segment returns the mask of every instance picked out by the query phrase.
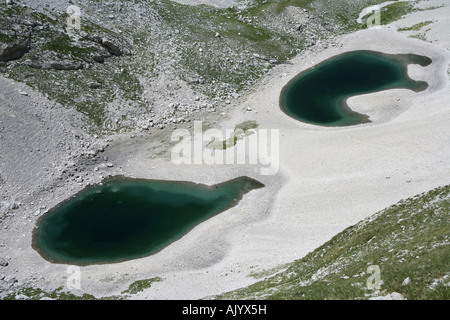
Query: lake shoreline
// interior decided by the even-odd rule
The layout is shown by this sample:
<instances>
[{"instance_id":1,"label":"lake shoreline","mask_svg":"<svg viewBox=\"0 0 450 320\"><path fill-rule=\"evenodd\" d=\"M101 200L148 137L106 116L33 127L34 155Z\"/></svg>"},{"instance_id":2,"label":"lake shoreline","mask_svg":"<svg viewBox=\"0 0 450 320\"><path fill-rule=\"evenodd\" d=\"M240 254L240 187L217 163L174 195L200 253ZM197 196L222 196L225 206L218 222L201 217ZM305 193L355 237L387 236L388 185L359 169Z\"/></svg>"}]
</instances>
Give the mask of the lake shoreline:
<instances>
[{"instance_id":1,"label":"lake shoreline","mask_svg":"<svg viewBox=\"0 0 450 320\"><path fill-rule=\"evenodd\" d=\"M337 127L352 126L370 122L369 116L355 112L348 107L346 101L353 96L379 92L394 89L407 89L417 92L425 90L429 86L425 82L412 80L408 75L407 69L410 64L417 64L425 68L432 62L428 57L409 54L391 55L375 51L359 50L343 53L321 62L295 76L281 91L279 104L282 111L287 115L302 122L327 127ZM347 83L349 80L353 86L360 86L359 90L342 87L342 83ZM371 67L366 62L370 60L377 67ZM310 111L311 107L320 111ZM367 77L371 82L364 82ZM340 75L338 80L334 74ZM356 77L359 81L351 80ZM386 78L389 73L389 82ZM382 69L382 74L377 70ZM333 96L329 97L332 91Z\"/></svg>"},{"instance_id":2,"label":"lake shoreline","mask_svg":"<svg viewBox=\"0 0 450 320\"><path fill-rule=\"evenodd\" d=\"M115 176L106 179L96 185L88 186L70 198L60 203L39 218L33 231L32 240L32 247L46 260L54 264L60 264L82 266L111 264L131 261L144 258L158 253L172 243L179 240L197 225L237 205L244 195L252 190L265 187L259 181L246 177L238 177L222 183L210 186L186 181L177 181L142 179L134 179L121 176ZM192 211L186 212L188 204L195 202L201 209L202 194L215 192L234 184L242 185L232 200L231 198L225 207L222 202L214 203L215 209L197 217L198 213ZM145 223L149 226L145 232L147 241L131 242L125 246L122 241L129 241L136 236L143 235L142 230L139 234L122 236L121 241L116 241L113 247L104 245L102 240L98 239L100 233L106 235L113 233L121 235L121 229L132 230L139 229ZM114 212L118 200L125 201L125 196L118 193L123 188L127 189L126 194L133 197L134 201L128 201L128 206L132 207L141 202L148 206L145 210L140 204L135 207L137 214L131 211L120 211L120 216ZM154 234L162 233L154 225L161 222L161 218L168 215L172 215L171 221L177 231L176 233L162 223L161 228L167 227L165 239L154 238ZM150 206L161 203L161 199L155 197L161 193L172 193L172 201L164 201L167 211L163 213L154 212ZM100 200L105 193L115 193L113 204L102 202L100 209L98 203L91 202ZM95 234L91 233L92 240L89 246L85 246L85 240L89 235L89 228L91 224L97 225L102 224L103 228L95 228ZM179 196L190 197L190 201L181 200L183 207L176 206L177 215L171 205ZM140 188L137 193L141 195L143 189L155 196L142 199L142 196L136 196L136 188ZM94 215L100 215L101 207L107 207L109 212L99 221ZM178 219L175 217L184 215L197 216L195 220ZM134 220L139 219L141 225L128 225L127 219ZM232 190L220 191L221 197L229 197ZM178 220L186 221L187 225L180 230L177 224ZM81 207L91 214L79 211L80 203L85 204ZM62 236L63 231L73 235L66 238ZM82 221L77 220L76 216L89 219ZM76 232L69 224L76 223ZM87 253L83 256L77 257L80 251ZM61 246L58 241L71 244ZM91 250L97 246L95 256ZM55 223L64 225L63 230ZM83 234L82 239L75 234ZM137 251L138 246L143 249ZM124 247L134 248L129 250ZM52 234L58 234L57 238ZM116 192L111 189L117 188ZM112 226L109 221L113 222Z\"/></svg>"}]
</instances>

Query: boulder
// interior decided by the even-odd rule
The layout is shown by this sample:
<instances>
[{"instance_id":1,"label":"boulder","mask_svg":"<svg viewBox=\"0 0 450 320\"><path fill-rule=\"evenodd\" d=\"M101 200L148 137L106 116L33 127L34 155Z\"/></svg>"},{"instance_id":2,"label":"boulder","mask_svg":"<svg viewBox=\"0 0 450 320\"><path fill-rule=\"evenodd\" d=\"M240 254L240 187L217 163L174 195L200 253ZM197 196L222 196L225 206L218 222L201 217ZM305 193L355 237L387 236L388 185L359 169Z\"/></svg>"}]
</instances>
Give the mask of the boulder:
<instances>
[{"instance_id":1,"label":"boulder","mask_svg":"<svg viewBox=\"0 0 450 320\"><path fill-rule=\"evenodd\" d=\"M74 61L52 61L48 63L49 67L50 68L56 70L79 70L83 69L83 64L82 62Z\"/></svg>"},{"instance_id":2,"label":"boulder","mask_svg":"<svg viewBox=\"0 0 450 320\"><path fill-rule=\"evenodd\" d=\"M124 52L120 49L118 45L109 39L107 38L102 38L101 40L101 44L111 55L120 56L124 54Z\"/></svg>"},{"instance_id":3,"label":"boulder","mask_svg":"<svg viewBox=\"0 0 450 320\"><path fill-rule=\"evenodd\" d=\"M0 61L8 61L21 58L22 56L30 50L30 43L29 39L25 39L27 40L17 40L11 43L0 43Z\"/></svg>"},{"instance_id":4,"label":"boulder","mask_svg":"<svg viewBox=\"0 0 450 320\"><path fill-rule=\"evenodd\" d=\"M9 263L5 258L1 258L0 256L0 266L2 267L6 267L10 264Z\"/></svg>"},{"instance_id":5,"label":"boulder","mask_svg":"<svg viewBox=\"0 0 450 320\"><path fill-rule=\"evenodd\" d=\"M402 282L402 286L406 286L410 284L411 283L411 279L408 277Z\"/></svg>"}]
</instances>

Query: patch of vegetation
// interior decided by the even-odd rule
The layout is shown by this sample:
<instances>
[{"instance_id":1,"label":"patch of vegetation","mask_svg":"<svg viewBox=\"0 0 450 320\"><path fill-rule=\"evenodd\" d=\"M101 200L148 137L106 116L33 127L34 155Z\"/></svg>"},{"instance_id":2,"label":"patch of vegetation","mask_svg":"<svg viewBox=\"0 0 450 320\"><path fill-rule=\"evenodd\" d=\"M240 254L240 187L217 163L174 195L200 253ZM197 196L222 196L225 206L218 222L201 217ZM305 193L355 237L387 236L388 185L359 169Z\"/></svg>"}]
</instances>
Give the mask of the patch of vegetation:
<instances>
[{"instance_id":1,"label":"patch of vegetation","mask_svg":"<svg viewBox=\"0 0 450 320\"><path fill-rule=\"evenodd\" d=\"M367 18L373 14L373 12L362 18L363 24L358 24L357 19L364 8L383 3L386 0L367 0L345 1L323 0L318 0L313 3L315 9L318 10L325 11L327 15L335 23L341 26L340 33L347 33L367 28L367 23L366 25Z\"/></svg>"},{"instance_id":2,"label":"patch of vegetation","mask_svg":"<svg viewBox=\"0 0 450 320\"><path fill-rule=\"evenodd\" d=\"M72 293L63 291L63 287L60 287L50 292L47 292L39 288L25 287L16 292L6 295L2 300L39 300L43 299L64 300L117 300L123 298L116 296L112 296L99 299L92 295L85 293L81 295L76 295Z\"/></svg>"},{"instance_id":3,"label":"patch of vegetation","mask_svg":"<svg viewBox=\"0 0 450 320\"><path fill-rule=\"evenodd\" d=\"M406 1L398 1L382 8L380 11L381 25L386 25L398 20L402 18L403 16L416 10L413 3ZM374 13L372 12L363 17L362 20L364 23ZM359 28L365 29L367 28L367 24L363 23ZM379 4L385 1L377 1L373 4Z\"/></svg>"},{"instance_id":4,"label":"patch of vegetation","mask_svg":"<svg viewBox=\"0 0 450 320\"><path fill-rule=\"evenodd\" d=\"M432 21L426 21L414 25L410 27L400 28L399 27L398 31L418 31L423 28L423 27L428 25L432 23Z\"/></svg>"},{"instance_id":5,"label":"patch of vegetation","mask_svg":"<svg viewBox=\"0 0 450 320\"><path fill-rule=\"evenodd\" d=\"M381 24L384 25L391 23L400 19L405 15L414 11L414 4L410 2L406 1L400 1L395 3L394 3L382 8L381 11Z\"/></svg>"},{"instance_id":6,"label":"patch of vegetation","mask_svg":"<svg viewBox=\"0 0 450 320\"><path fill-rule=\"evenodd\" d=\"M16 37L14 36L8 35L0 32L0 42L3 43L12 43L16 41Z\"/></svg>"},{"instance_id":7,"label":"patch of vegetation","mask_svg":"<svg viewBox=\"0 0 450 320\"><path fill-rule=\"evenodd\" d=\"M2 297L2 300L39 300L43 299L64 300L119 300L126 299L126 295L136 294L150 288L153 283L162 281L163 279L159 277L155 277L150 279L139 280L132 283L129 288L121 292L122 295L115 295L98 298L93 295L85 293L79 295L69 292L64 291L62 286L52 291L48 292L36 287L23 287ZM113 279L107 279L106 281L110 281Z\"/></svg>"},{"instance_id":8,"label":"patch of vegetation","mask_svg":"<svg viewBox=\"0 0 450 320\"><path fill-rule=\"evenodd\" d=\"M400 293L407 299L412 300L417 299L448 300L450 295L450 186L445 186L400 202L345 230L320 247L303 258L288 265L286 269L248 287L214 297L220 299L366 299L372 296L384 295L394 292ZM367 267L374 265L379 266L381 272L380 277L382 281L380 290L369 289L367 284L372 274ZM406 285L402 284L407 277L412 281Z\"/></svg>"},{"instance_id":9,"label":"patch of vegetation","mask_svg":"<svg viewBox=\"0 0 450 320\"><path fill-rule=\"evenodd\" d=\"M259 126L257 122L253 120L248 120L250 121L246 121L235 126L235 131L240 130L241 130L245 133L250 130L252 129L256 129Z\"/></svg>"},{"instance_id":10,"label":"patch of vegetation","mask_svg":"<svg viewBox=\"0 0 450 320\"><path fill-rule=\"evenodd\" d=\"M445 7L445 4L443 4L439 6L433 6L425 8L418 8L417 11L426 11L439 9Z\"/></svg>"},{"instance_id":11,"label":"patch of vegetation","mask_svg":"<svg viewBox=\"0 0 450 320\"><path fill-rule=\"evenodd\" d=\"M251 120L242 123L235 126L233 133L231 134L229 138L223 141L213 140L209 143L208 143L206 147L213 150L225 150L236 145L237 141L243 139L247 136L251 135L255 132L249 130L255 129L259 126L256 121Z\"/></svg>"},{"instance_id":12,"label":"patch of vegetation","mask_svg":"<svg viewBox=\"0 0 450 320\"><path fill-rule=\"evenodd\" d=\"M288 263L286 264L277 266L273 268L267 270L255 271L250 272L249 277L252 277L256 279L261 279L266 278L272 276L277 273L279 273L283 271L288 267L291 265Z\"/></svg>"},{"instance_id":13,"label":"patch of vegetation","mask_svg":"<svg viewBox=\"0 0 450 320\"><path fill-rule=\"evenodd\" d=\"M411 38L420 39L418 40L427 41L429 40L427 39L425 34L424 33L421 33L417 34L409 36Z\"/></svg>"},{"instance_id":14,"label":"patch of vegetation","mask_svg":"<svg viewBox=\"0 0 450 320\"><path fill-rule=\"evenodd\" d=\"M153 283L157 282L161 282L163 279L159 277L153 277L155 278L140 280L136 281L131 284L128 289L121 292L123 294L136 294L150 288Z\"/></svg>"},{"instance_id":15,"label":"patch of vegetation","mask_svg":"<svg viewBox=\"0 0 450 320\"><path fill-rule=\"evenodd\" d=\"M75 44L69 36L68 34L62 33L56 34L58 35L48 37L50 40L45 43L40 49L43 50L48 50L60 55L70 56L78 58L84 61L89 60L90 55L99 52L99 49L93 46L89 47L81 47Z\"/></svg>"},{"instance_id":16,"label":"patch of vegetation","mask_svg":"<svg viewBox=\"0 0 450 320\"><path fill-rule=\"evenodd\" d=\"M0 8L2 16L3 17L14 17L20 14L24 11L24 8L21 6L15 6L7 5L5 0L0 3Z\"/></svg>"},{"instance_id":17,"label":"patch of vegetation","mask_svg":"<svg viewBox=\"0 0 450 320\"><path fill-rule=\"evenodd\" d=\"M31 12L31 16L34 20L39 21L40 24L47 24L47 23L54 26L57 26L59 21L50 16L37 11L33 11L35 12ZM66 20L65 18L64 21ZM61 21L61 18L60 19Z\"/></svg>"}]
</instances>

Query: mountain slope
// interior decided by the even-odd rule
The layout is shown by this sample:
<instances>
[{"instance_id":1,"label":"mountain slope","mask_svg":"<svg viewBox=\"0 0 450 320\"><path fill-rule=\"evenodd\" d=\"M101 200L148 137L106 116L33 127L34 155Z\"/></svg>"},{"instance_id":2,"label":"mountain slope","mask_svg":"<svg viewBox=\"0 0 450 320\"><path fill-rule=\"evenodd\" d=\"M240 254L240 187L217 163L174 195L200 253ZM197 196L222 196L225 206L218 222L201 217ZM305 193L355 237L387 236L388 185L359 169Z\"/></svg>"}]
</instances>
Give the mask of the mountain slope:
<instances>
[{"instance_id":1,"label":"mountain slope","mask_svg":"<svg viewBox=\"0 0 450 320\"><path fill-rule=\"evenodd\" d=\"M405 299L450 299L450 186L445 186L400 202L345 230L307 256L283 267L281 271L268 271L269 276L251 286L217 296L216 299L364 299L372 297L383 296L395 292L400 293ZM376 276L373 271L379 266L380 289L370 287Z\"/></svg>"}]
</instances>

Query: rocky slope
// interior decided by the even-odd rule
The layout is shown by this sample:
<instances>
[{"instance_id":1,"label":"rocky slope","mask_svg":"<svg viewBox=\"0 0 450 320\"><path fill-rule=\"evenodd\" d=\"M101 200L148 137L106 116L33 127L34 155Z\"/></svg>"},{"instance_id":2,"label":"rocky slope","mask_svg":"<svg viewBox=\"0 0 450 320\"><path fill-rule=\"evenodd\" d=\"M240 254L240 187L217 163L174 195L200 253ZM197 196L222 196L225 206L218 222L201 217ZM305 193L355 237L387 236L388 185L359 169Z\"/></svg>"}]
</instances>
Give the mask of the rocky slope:
<instances>
[{"instance_id":1,"label":"rocky slope","mask_svg":"<svg viewBox=\"0 0 450 320\"><path fill-rule=\"evenodd\" d=\"M210 111L215 110L250 86L273 66L283 62L321 39L329 39L331 34L340 28L334 24L333 17L313 8L299 8L297 1L292 1L292 5L279 8L277 2L254 3L226 9L203 6L193 7L168 1L136 1L131 2L105 1L80 1L76 2L56 1L24 1L0 4L2 19L0 26L0 52L1 70L5 76L27 84L67 107L88 116L90 123L86 125L86 130L102 132L116 132L153 127L163 128L167 123L189 121L194 114L204 109ZM72 26L77 16L80 28ZM76 15L70 5L80 9Z\"/></svg>"}]
</instances>

